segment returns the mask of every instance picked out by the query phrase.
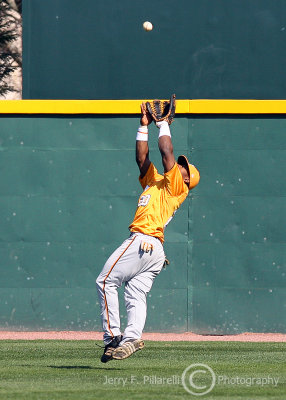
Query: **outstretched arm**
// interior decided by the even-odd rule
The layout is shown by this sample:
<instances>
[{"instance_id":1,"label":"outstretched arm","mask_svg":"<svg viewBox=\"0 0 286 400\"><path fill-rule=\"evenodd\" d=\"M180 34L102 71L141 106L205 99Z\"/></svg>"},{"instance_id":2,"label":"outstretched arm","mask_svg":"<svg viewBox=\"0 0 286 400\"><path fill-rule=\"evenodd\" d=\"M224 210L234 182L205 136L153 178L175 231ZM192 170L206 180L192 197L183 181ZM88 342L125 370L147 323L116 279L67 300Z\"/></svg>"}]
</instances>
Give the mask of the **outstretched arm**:
<instances>
[{"instance_id":1,"label":"outstretched arm","mask_svg":"<svg viewBox=\"0 0 286 400\"><path fill-rule=\"evenodd\" d=\"M156 126L160 129L158 143L159 149L162 157L162 161L165 173L171 170L173 167L175 163L175 158L173 152L173 146L171 138L171 135L168 122L167 121L163 121L161 122L157 122Z\"/></svg>"},{"instance_id":2,"label":"outstretched arm","mask_svg":"<svg viewBox=\"0 0 286 400\"><path fill-rule=\"evenodd\" d=\"M150 165L149 155L148 138L148 125L152 122L152 118L148 112L147 112L145 103L141 103L141 115L140 126L138 130L136 141L136 161L140 171L141 178L143 178L147 172Z\"/></svg>"}]
</instances>

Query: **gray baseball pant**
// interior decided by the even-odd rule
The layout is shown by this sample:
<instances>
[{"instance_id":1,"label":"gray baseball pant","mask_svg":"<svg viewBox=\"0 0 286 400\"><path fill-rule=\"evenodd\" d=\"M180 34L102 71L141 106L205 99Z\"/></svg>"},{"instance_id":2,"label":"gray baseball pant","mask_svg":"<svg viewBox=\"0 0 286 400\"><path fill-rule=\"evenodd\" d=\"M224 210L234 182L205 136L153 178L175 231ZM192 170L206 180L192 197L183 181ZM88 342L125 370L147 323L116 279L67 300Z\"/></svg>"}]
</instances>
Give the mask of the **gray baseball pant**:
<instances>
[{"instance_id":1,"label":"gray baseball pant","mask_svg":"<svg viewBox=\"0 0 286 400\"><path fill-rule=\"evenodd\" d=\"M146 297L152 286L154 279L160 272L164 264L165 256L162 243L157 238L139 233L132 233L128 239L124 241L120 247L116 249L106 262L96 281L97 289L101 307L101 317L104 334L103 339L106 345L116 336L121 335L120 322L119 306L117 289L125 283L124 296L127 313L127 325L123 335L122 343L131 340L141 338L146 318L147 308ZM149 243L152 247L150 251L146 252L142 250L142 242Z\"/></svg>"}]
</instances>

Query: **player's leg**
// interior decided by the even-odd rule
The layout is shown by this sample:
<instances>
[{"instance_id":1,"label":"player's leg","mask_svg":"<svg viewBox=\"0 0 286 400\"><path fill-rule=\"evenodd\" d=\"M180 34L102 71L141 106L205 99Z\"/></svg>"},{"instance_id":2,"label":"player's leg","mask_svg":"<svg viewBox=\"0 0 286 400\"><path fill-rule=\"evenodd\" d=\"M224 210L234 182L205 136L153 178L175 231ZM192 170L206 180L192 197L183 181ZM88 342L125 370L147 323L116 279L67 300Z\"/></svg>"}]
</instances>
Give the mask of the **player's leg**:
<instances>
[{"instance_id":1,"label":"player's leg","mask_svg":"<svg viewBox=\"0 0 286 400\"><path fill-rule=\"evenodd\" d=\"M129 280L125 284L124 296L127 313L127 325L123 337L122 343L127 341L141 338L146 319L147 307L147 295L150 291L155 278L161 271L165 260L165 256L162 244L158 239L143 235L143 239L139 236L140 244L140 249L139 256L141 261L140 270ZM145 242L145 237L147 242L152 245L152 250L147 252L142 251L142 242Z\"/></svg>"},{"instance_id":2,"label":"player's leg","mask_svg":"<svg viewBox=\"0 0 286 400\"><path fill-rule=\"evenodd\" d=\"M96 281L97 290L100 303L101 311L101 316L103 331L104 332L103 339L105 345L109 343L114 338L121 335L120 325L119 306L117 289L123 284L118 282L115 283L111 275L108 280L108 273L113 264L108 263L112 260L112 255L105 265L102 271L99 275Z\"/></svg>"},{"instance_id":3,"label":"player's leg","mask_svg":"<svg viewBox=\"0 0 286 400\"><path fill-rule=\"evenodd\" d=\"M100 302L102 323L104 334L103 336L105 347L104 353L101 359L102 362L106 362L110 360L113 349L117 347L122 338L120 328L120 323L119 306L117 289L121 286L123 282L130 278L130 272L135 263L129 261L134 259L134 251L137 252L132 246L136 236L131 236L111 255L105 264L103 269L96 280L97 289Z\"/></svg>"},{"instance_id":4,"label":"player's leg","mask_svg":"<svg viewBox=\"0 0 286 400\"><path fill-rule=\"evenodd\" d=\"M127 324L121 344L113 353L113 359L123 359L128 357L136 351L143 348L144 344L141 338L146 319L147 309L147 295L150 291L155 278L161 270L164 263L165 257L162 245L156 238L152 240L148 239L153 245L153 251L147 253L141 254L141 268L135 276L125 283L125 290L124 294L127 313Z\"/></svg>"},{"instance_id":5,"label":"player's leg","mask_svg":"<svg viewBox=\"0 0 286 400\"><path fill-rule=\"evenodd\" d=\"M131 340L140 339L144 328L146 319L147 311L147 295L150 290L153 283L154 276L149 276L148 272L144 272L146 273L136 276L126 283L125 286L124 296L127 314L127 325L123 337L121 344Z\"/></svg>"},{"instance_id":6,"label":"player's leg","mask_svg":"<svg viewBox=\"0 0 286 400\"><path fill-rule=\"evenodd\" d=\"M127 320L128 320L126 328L124 332L123 338L119 346L113 351L112 356L113 359L122 360L128 357L137 351L142 349L144 347L144 343L141 338L146 319L147 309L147 295L150 290L155 277L155 275L146 272L141 276L137 276L126 282L125 289L125 300L127 312ZM146 287L142 287L143 283Z\"/></svg>"}]
</instances>

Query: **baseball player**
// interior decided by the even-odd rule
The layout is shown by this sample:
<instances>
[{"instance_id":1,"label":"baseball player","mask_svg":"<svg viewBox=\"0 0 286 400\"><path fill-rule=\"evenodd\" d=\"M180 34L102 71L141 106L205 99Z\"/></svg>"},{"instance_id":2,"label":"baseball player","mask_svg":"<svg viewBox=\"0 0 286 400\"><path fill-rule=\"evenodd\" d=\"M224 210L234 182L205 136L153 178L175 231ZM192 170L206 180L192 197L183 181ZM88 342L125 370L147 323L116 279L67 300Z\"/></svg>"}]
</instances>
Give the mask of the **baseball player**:
<instances>
[{"instance_id":1,"label":"baseball player","mask_svg":"<svg viewBox=\"0 0 286 400\"><path fill-rule=\"evenodd\" d=\"M102 324L104 333L103 337L105 348L101 359L104 363L113 359L122 360L144 347L144 343L141 339L142 332L145 324L147 307L146 298L155 278L163 268L165 261L165 256L163 247L164 237L164 230L176 211L187 197L189 190L197 185L200 178L198 170L190 164L184 155L179 156L177 162L174 157L170 130L169 126L172 121L172 115L156 123L159 130L158 144L164 169L164 175L159 174L149 158L148 139L148 126L156 116L152 114L150 103L141 103L141 118L136 139L136 159L140 172L139 182L144 190L139 199L134 219L129 227L130 235L114 253L109 257L96 281L97 288L100 301ZM117 289L125 283L124 296L127 313L127 326L122 336L120 328L120 321L118 297Z\"/></svg>"}]
</instances>

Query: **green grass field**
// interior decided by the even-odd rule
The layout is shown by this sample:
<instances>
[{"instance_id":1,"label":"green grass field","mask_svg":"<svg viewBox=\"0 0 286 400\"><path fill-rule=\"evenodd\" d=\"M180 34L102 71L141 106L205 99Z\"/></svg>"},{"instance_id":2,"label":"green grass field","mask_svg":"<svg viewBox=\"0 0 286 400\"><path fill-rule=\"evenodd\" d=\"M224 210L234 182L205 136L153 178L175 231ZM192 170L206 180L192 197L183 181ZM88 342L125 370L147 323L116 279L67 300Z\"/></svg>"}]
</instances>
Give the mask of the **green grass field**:
<instances>
[{"instance_id":1,"label":"green grass field","mask_svg":"<svg viewBox=\"0 0 286 400\"><path fill-rule=\"evenodd\" d=\"M99 361L102 351L91 341L7 341L0 341L1 350L0 383L0 399L47 399L51 400L66 399L150 399L188 399L195 398L218 399L286 399L286 343L252 343L230 342L145 342L145 349L122 361L112 361L104 365ZM190 395L184 388L180 380L183 372L187 367L194 363L207 364L215 373L215 385L211 392L202 396ZM193 382L196 386L208 388L212 382L211 376L200 372L193 375Z\"/></svg>"}]
</instances>

